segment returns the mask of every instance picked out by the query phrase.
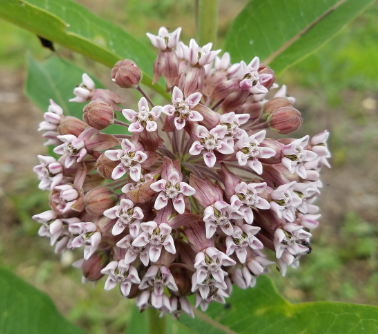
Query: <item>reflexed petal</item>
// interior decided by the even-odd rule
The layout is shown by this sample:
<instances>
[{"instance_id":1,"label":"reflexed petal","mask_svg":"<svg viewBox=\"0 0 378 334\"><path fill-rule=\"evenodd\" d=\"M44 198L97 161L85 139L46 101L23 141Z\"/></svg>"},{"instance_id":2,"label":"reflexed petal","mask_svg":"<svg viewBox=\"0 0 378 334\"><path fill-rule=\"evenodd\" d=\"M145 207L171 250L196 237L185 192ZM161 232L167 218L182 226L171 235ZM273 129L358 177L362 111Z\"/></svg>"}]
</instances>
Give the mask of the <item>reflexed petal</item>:
<instances>
[{"instance_id":1,"label":"reflexed petal","mask_svg":"<svg viewBox=\"0 0 378 334\"><path fill-rule=\"evenodd\" d=\"M160 210L165 207L167 206L169 198L165 196L166 195L162 192L161 191L155 201L154 207L156 210Z\"/></svg>"},{"instance_id":2,"label":"reflexed petal","mask_svg":"<svg viewBox=\"0 0 378 334\"><path fill-rule=\"evenodd\" d=\"M127 171L123 166L122 164L118 164L114 169L112 173L112 179L116 180L120 178L124 175L125 175Z\"/></svg>"},{"instance_id":3,"label":"reflexed petal","mask_svg":"<svg viewBox=\"0 0 378 334\"><path fill-rule=\"evenodd\" d=\"M216 157L214 153L214 152L210 151L212 152L207 152L203 153L203 157L206 165L209 167L213 167L215 165L216 161Z\"/></svg>"},{"instance_id":4,"label":"reflexed petal","mask_svg":"<svg viewBox=\"0 0 378 334\"><path fill-rule=\"evenodd\" d=\"M126 119L130 121L130 122L134 122L136 120L136 116L137 114L134 110L128 109L124 109L123 108L122 113Z\"/></svg>"}]
</instances>

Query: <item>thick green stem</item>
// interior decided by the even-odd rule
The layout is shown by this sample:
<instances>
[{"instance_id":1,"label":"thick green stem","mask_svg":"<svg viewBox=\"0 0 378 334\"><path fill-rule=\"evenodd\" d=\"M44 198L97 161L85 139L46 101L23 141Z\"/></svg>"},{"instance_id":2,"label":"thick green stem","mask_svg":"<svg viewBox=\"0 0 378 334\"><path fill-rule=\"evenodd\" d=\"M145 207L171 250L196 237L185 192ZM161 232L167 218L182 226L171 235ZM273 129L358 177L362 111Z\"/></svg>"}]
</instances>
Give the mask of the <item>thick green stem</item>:
<instances>
[{"instance_id":1,"label":"thick green stem","mask_svg":"<svg viewBox=\"0 0 378 334\"><path fill-rule=\"evenodd\" d=\"M167 325L165 317L161 318L159 317L159 313L156 309L152 308L148 308L145 312L147 313L148 321L148 334L166 334L167 332Z\"/></svg>"},{"instance_id":2,"label":"thick green stem","mask_svg":"<svg viewBox=\"0 0 378 334\"><path fill-rule=\"evenodd\" d=\"M197 0L197 21L196 19L197 27L197 40L199 45L202 46L210 42L216 42L217 29L218 7L218 0Z\"/></svg>"}]
</instances>

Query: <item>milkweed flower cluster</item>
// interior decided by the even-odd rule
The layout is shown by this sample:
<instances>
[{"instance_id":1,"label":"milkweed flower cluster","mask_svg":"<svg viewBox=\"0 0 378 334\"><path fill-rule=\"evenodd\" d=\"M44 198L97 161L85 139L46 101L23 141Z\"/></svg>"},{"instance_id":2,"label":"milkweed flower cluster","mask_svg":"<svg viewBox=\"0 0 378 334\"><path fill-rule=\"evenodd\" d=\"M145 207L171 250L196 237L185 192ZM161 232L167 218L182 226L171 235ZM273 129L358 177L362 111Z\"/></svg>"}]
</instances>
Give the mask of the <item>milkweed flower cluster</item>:
<instances>
[{"instance_id":1,"label":"milkweed flower cluster","mask_svg":"<svg viewBox=\"0 0 378 334\"><path fill-rule=\"evenodd\" d=\"M263 251L272 250L283 277L289 267L297 267L301 257L310 253L311 230L318 226L319 209L314 203L322 186L319 173L323 166L329 167L328 130L311 137L276 139L270 135L293 133L302 123L301 113L293 107L295 99L286 95L286 86L277 87L273 70L260 62L258 57L232 65L229 53L219 56L220 50L213 51L211 43L201 47L192 39L188 46L180 41L181 27L170 34L166 28L161 28L158 35L146 34L159 52L154 65L154 84L164 75L167 91L172 94L166 105L156 106L140 86L141 71L132 60L122 60L112 68L112 80L122 88L135 88L143 95L136 106L118 107L123 100L111 91L96 88L92 79L85 73L82 82L74 91L75 97L70 101L81 103L91 101L83 109L83 120L65 115L63 109L52 100L39 129L48 140L46 145L54 145L55 157L38 155L39 163L34 169L40 181L39 188L49 192L50 210L32 217L42 225L38 234L49 238L57 253L70 249L83 248L83 258L74 264L82 270L83 281L97 281L106 276L104 285L107 291L118 286L123 297L133 298L141 311L150 306L178 318L183 312L193 317L193 308L186 297L195 294L195 305L205 311L211 302L223 302L231 295L233 284L243 289L254 286L258 276L268 271L272 262ZM113 135L100 132L109 126L112 130Z\"/></svg>"}]
</instances>

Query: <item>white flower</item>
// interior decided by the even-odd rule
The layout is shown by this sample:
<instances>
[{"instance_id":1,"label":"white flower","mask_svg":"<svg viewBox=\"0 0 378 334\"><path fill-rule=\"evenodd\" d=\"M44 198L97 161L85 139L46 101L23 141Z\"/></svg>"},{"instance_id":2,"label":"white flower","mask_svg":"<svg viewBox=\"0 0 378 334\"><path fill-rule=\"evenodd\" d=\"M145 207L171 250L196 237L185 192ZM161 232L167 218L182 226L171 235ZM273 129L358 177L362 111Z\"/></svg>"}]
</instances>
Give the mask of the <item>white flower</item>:
<instances>
[{"instance_id":1,"label":"white flower","mask_svg":"<svg viewBox=\"0 0 378 334\"><path fill-rule=\"evenodd\" d=\"M178 291L178 288L175 282L174 278L168 268L163 266L152 265L148 269L141 282L138 289L142 290L152 288L156 296L160 296L163 294L165 286L172 291Z\"/></svg>"},{"instance_id":2,"label":"white flower","mask_svg":"<svg viewBox=\"0 0 378 334\"><path fill-rule=\"evenodd\" d=\"M56 137L64 143L56 147L53 151L57 154L62 155L64 162L64 166L69 169L75 162L75 161L79 163L82 159L86 156L87 152L84 141L81 139L71 134L67 135L59 135Z\"/></svg>"},{"instance_id":3,"label":"white flower","mask_svg":"<svg viewBox=\"0 0 378 334\"><path fill-rule=\"evenodd\" d=\"M138 207L134 207L134 203L128 199L121 199L120 205L109 209L104 212L103 215L111 219L118 219L113 227L112 232L113 235L118 235L123 232L126 227L128 227L131 235L136 238L139 235L140 223L144 216L142 210Z\"/></svg>"},{"instance_id":4,"label":"white flower","mask_svg":"<svg viewBox=\"0 0 378 334\"><path fill-rule=\"evenodd\" d=\"M145 290L135 299L136 306L139 307L140 311L142 311L152 306L153 307L161 311L166 311L164 312L169 313L171 310L170 301L168 296L164 293L161 295L156 295L153 291Z\"/></svg>"},{"instance_id":5,"label":"white flower","mask_svg":"<svg viewBox=\"0 0 378 334\"><path fill-rule=\"evenodd\" d=\"M50 104L48 108L48 111L44 113L44 118L45 120L39 124L38 132L39 131L53 131L57 130L63 115L63 109L58 105L51 99L50 100Z\"/></svg>"},{"instance_id":6,"label":"white flower","mask_svg":"<svg viewBox=\"0 0 378 334\"><path fill-rule=\"evenodd\" d=\"M139 111L137 112L131 109L123 109L122 112L124 116L127 120L131 122L131 123L128 129L130 133L137 132L142 132L145 128L149 132L157 131L157 125L156 120L161 116L162 107L158 106L153 107L151 111L149 109L148 103L145 97L142 97L138 103L138 107Z\"/></svg>"},{"instance_id":7,"label":"white flower","mask_svg":"<svg viewBox=\"0 0 378 334\"><path fill-rule=\"evenodd\" d=\"M149 251L148 247L143 247L145 246L140 247L134 246L132 244L135 239L131 234L129 234L123 238L119 241L118 241L116 245L121 248L123 248L127 250L125 257L125 263L128 264L133 262L139 257L144 266L148 266L149 262L149 255L148 251Z\"/></svg>"},{"instance_id":8,"label":"white flower","mask_svg":"<svg viewBox=\"0 0 378 334\"><path fill-rule=\"evenodd\" d=\"M222 50L212 51L211 52L212 44L213 43L209 43L200 48L194 39L191 39L188 47L185 44L181 43L181 47L182 47L185 59L192 65L196 65L203 66L207 64L210 64L221 51Z\"/></svg>"},{"instance_id":9,"label":"white flower","mask_svg":"<svg viewBox=\"0 0 378 334\"><path fill-rule=\"evenodd\" d=\"M272 200L270 203L271 209L276 213L279 218L283 218L292 223L295 219L295 213L297 208L301 205L302 201L298 195L294 191L296 183L294 180L293 182L286 184L280 186L271 193Z\"/></svg>"},{"instance_id":10,"label":"white flower","mask_svg":"<svg viewBox=\"0 0 378 334\"><path fill-rule=\"evenodd\" d=\"M202 152L205 163L208 167L213 167L216 162L216 157L213 151L217 151L223 154L230 154L234 152L234 149L222 139L224 138L228 131L226 126L222 125L218 125L210 131L203 126L199 125L197 128L197 135L200 139L199 141L195 141L192 145L189 151L190 155L198 155Z\"/></svg>"},{"instance_id":11,"label":"white flower","mask_svg":"<svg viewBox=\"0 0 378 334\"><path fill-rule=\"evenodd\" d=\"M84 253L84 259L87 260L96 250L101 240L101 233L97 231L97 225L91 222L83 222L79 223L74 223L69 225L69 231L73 234L74 238L71 243L72 249L80 247L84 245L85 246Z\"/></svg>"},{"instance_id":12,"label":"white flower","mask_svg":"<svg viewBox=\"0 0 378 334\"><path fill-rule=\"evenodd\" d=\"M120 161L119 165L115 167L112 173L112 179L119 179L128 172L130 177L135 181L139 181L141 177L141 163L147 159L147 155L141 151L136 151L134 144L127 139L123 139L121 144L122 150L109 150L105 151L106 157L113 161Z\"/></svg>"},{"instance_id":13,"label":"white flower","mask_svg":"<svg viewBox=\"0 0 378 334\"><path fill-rule=\"evenodd\" d=\"M151 189L159 193L159 194L155 201L154 207L157 211L163 208L167 205L169 200L172 200L173 205L175 209L178 213L183 214L185 210L185 205L184 196L190 196L195 194L195 189L184 182L180 182L180 178L178 172L173 172L168 176L167 180L162 179L150 185Z\"/></svg>"},{"instance_id":14,"label":"white flower","mask_svg":"<svg viewBox=\"0 0 378 334\"><path fill-rule=\"evenodd\" d=\"M229 297L229 296L226 291L222 290L223 289L218 289L212 294L207 297L208 298L203 299L199 292L196 293L195 298L195 305L196 309L199 305L204 313L207 310L208 306L211 302L218 302L224 304L225 302L225 297Z\"/></svg>"},{"instance_id":15,"label":"white flower","mask_svg":"<svg viewBox=\"0 0 378 334\"><path fill-rule=\"evenodd\" d=\"M249 90L253 94L265 94L268 92L267 88L263 86L263 82L264 83L272 78L272 74L259 74L258 70L260 66L260 61L258 57L255 57L248 65L243 61L240 62L240 66L238 71L237 76L240 81L240 88L243 90Z\"/></svg>"},{"instance_id":16,"label":"white flower","mask_svg":"<svg viewBox=\"0 0 378 334\"><path fill-rule=\"evenodd\" d=\"M51 190L60 183L63 179L63 172L62 174L63 169L62 165L53 158L54 157L38 155L38 158L41 164L34 167L33 170L38 176L38 178L41 182L39 184L39 189L46 190Z\"/></svg>"},{"instance_id":17,"label":"white flower","mask_svg":"<svg viewBox=\"0 0 378 334\"><path fill-rule=\"evenodd\" d=\"M203 221L205 222L206 230L206 238L212 238L218 227L227 235L231 235L233 232L233 227L231 221L233 219L243 219L243 213L236 211L227 203L223 201L216 201L212 206L208 206L204 211L204 216Z\"/></svg>"},{"instance_id":18,"label":"white flower","mask_svg":"<svg viewBox=\"0 0 378 334\"><path fill-rule=\"evenodd\" d=\"M94 90L95 86L95 84L93 80L85 73L82 76L82 82L79 86L75 88L73 92L76 96L68 101L72 102L75 102L82 103L87 101L90 97Z\"/></svg>"},{"instance_id":19,"label":"white flower","mask_svg":"<svg viewBox=\"0 0 378 334\"><path fill-rule=\"evenodd\" d=\"M194 122L198 122L203 120L203 116L195 110L193 110L199 103L203 94L197 92L190 95L184 100L183 93L179 88L175 86L172 93L172 105L167 105L163 107L163 112L169 116L174 116L174 121L176 129L179 130L183 129L185 126L187 121Z\"/></svg>"},{"instance_id":20,"label":"white flower","mask_svg":"<svg viewBox=\"0 0 378 334\"><path fill-rule=\"evenodd\" d=\"M327 159L331 157L331 153L328 149L327 142L329 136L329 132L326 130L312 137L310 142L312 146L311 149L314 152L319 156L319 164L324 165L329 168L331 167Z\"/></svg>"},{"instance_id":21,"label":"white flower","mask_svg":"<svg viewBox=\"0 0 378 334\"><path fill-rule=\"evenodd\" d=\"M169 33L167 29L165 27L161 27L158 32L158 35L156 36L149 33L146 33L154 47L155 47L161 50L171 49L175 47L178 43L180 38L181 28L181 27L177 28L176 30L171 33Z\"/></svg>"},{"instance_id":22,"label":"white flower","mask_svg":"<svg viewBox=\"0 0 378 334\"><path fill-rule=\"evenodd\" d=\"M164 309L160 315L162 318L165 314L170 313L174 319L177 320L179 319L181 314L184 313L188 314L190 317L194 318L194 315L192 307L190 303L187 299L187 298L183 296L177 297L173 295L170 298L170 307L171 309L169 313L169 309Z\"/></svg>"},{"instance_id":23,"label":"white flower","mask_svg":"<svg viewBox=\"0 0 378 334\"><path fill-rule=\"evenodd\" d=\"M319 192L315 183L313 182L309 182L311 183L296 183L294 187L294 192L298 195L302 202L297 208L297 210L304 214L309 213L315 213L313 212L308 212L314 210L315 205L311 205L311 200L314 199L315 194Z\"/></svg>"},{"instance_id":24,"label":"white flower","mask_svg":"<svg viewBox=\"0 0 378 334\"><path fill-rule=\"evenodd\" d=\"M62 213L66 213L70 211L71 208L76 202L79 197L79 193L78 192L73 186L68 184L63 184L65 185L60 185L55 187L54 190L51 195L51 201L55 203L55 209Z\"/></svg>"},{"instance_id":25,"label":"white flower","mask_svg":"<svg viewBox=\"0 0 378 334\"><path fill-rule=\"evenodd\" d=\"M236 114L233 112L232 112L221 115L220 120L220 124L223 125L227 126L228 131L224 138L224 142L225 140L232 148L234 145L234 140L236 139L240 139L244 136L247 136L245 130L241 129L240 126L245 123L249 120L250 116L249 114Z\"/></svg>"},{"instance_id":26,"label":"white flower","mask_svg":"<svg viewBox=\"0 0 378 334\"><path fill-rule=\"evenodd\" d=\"M266 183L251 183L247 184L244 182L242 182L236 186L235 190L236 194L231 197L231 205L234 210L240 211L243 215L245 220L248 224L252 224L254 218L253 213L253 209L259 209L266 210L270 208L270 205L268 201L257 195L266 189Z\"/></svg>"},{"instance_id":27,"label":"white flower","mask_svg":"<svg viewBox=\"0 0 378 334\"><path fill-rule=\"evenodd\" d=\"M250 168L260 175L262 174L263 168L262 163L257 159L261 158L266 159L274 156L276 153L274 149L267 147L261 147L260 145L265 138L266 134L266 130L262 130L248 137L247 135L241 137L237 144L239 150L236 154L238 161L239 165L243 166L247 164Z\"/></svg>"},{"instance_id":28,"label":"white flower","mask_svg":"<svg viewBox=\"0 0 378 334\"><path fill-rule=\"evenodd\" d=\"M173 238L170 234L172 229L167 223L163 223L158 226L155 221L149 221L151 222L142 223L140 228L144 231L133 241L132 246L141 247L149 246L149 257L151 262L155 262L159 259L163 246L167 252L174 254L176 253L176 251Z\"/></svg>"},{"instance_id":29,"label":"white flower","mask_svg":"<svg viewBox=\"0 0 378 334\"><path fill-rule=\"evenodd\" d=\"M127 265L123 259L119 261L113 261L109 263L106 267L101 270L101 274L108 275L108 277L105 283L105 290L112 290L119 282L121 293L126 297L129 295L132 284L139 284L140 281L137 270L133 266Z\"/></svg>"},{"instance_id":30,"label":"white flower","mask_svg":"<svg viewBox=\"0 0 378 334\"><path fill-rule=\"evenodd\" d=\"M244 225L240 227L236 226L235 225L233 235L226 238L226 245L227 249L226 254L229 256L235 252L240 262L243 263L246 261L247 255L247 248L249 247L252 249L261 249L264 247L260 240L254 236L259 232L261 228L249 225Z\"/></svg>"},{"instance_id":31,"label":"white flower","mask_svg":"<svg viewBox=\"0 0 378 334\"><path fill-rule=\"evenodd\" d=\"M305 166L304 166L306 162L313 161L318 157L316 153L312 151L306 150L304 149L308 144L309 138L308 134L302 138L295 140L289 144L284 146L282 150L283 157L282 160L282 164L288 169L291 174L297 173L302 179L306 179L307 173Z\"/></svg>"}]
</instances>

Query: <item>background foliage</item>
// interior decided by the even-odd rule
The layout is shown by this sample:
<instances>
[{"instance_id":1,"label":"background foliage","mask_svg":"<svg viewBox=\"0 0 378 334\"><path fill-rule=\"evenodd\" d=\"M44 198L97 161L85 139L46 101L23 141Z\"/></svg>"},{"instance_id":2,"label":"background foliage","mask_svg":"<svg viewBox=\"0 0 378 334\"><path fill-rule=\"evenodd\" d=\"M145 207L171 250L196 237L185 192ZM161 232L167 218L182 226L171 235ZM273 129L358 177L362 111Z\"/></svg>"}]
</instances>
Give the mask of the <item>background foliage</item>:
<instances>
[{"instance_id":1,"label":"background foliage","mask_svg":"<svg viewBox=\"0 0 378 334\"><path fill-rule=\"evenodd\" d=\"M378 181L378 174L370 167L376 164L377 133L378 65L377 22L378 6L376 3L323 47L291 68L279 78L279 82L288 84L290 94L298 98L297 108L302 111L307 124L302 133L316 133L325 128L332 131L331 148L334 153L333 169L324 173L326 186L320 203L323 213L322 225L314 236L314 251L298 270L291 270L283 280L274 270L271 275L280 292L292 302L322 300L354 302L377 304L378 277L376 273L378 268L377 255L378 224L376 216L377 190L374 186ZM80 285L80 273L69 264L80 255L68 252L59 262L46 241L35 237L39 225L30 220L30 215L46 210L46 194L38 191L36 179L30 171L35 162L35 155L42 152L42 141L36 130L41 115L22 95L21 85L24 80L27 66L25 50L30 50L34 58L55 61L50 51L42 49L35 35L0 20L0 30L6 32L0 41L0 100L5 107L1 109L2 123L0 127L0 193L2 221L0 240L0 265L7 267L37 287L48 292L66 317L91 333L123 333L130 315L131 304L121 299L117 291L104 292L102 280L95 288ZM105 8L101 1L78 1L96 14L123 27L149 51L149 40L144 36L145 31L155 32L160 26L169 23L170 27L183 26L183 41L194 35L193 1L163 0L159 1L113 0ZM96 75L108 86L114 89L109 80L109 69L77 54L57 46L58 57L72 60L87 71ZM219 19L220 35L216 45L223 45L229 25L248 1L221 2ZM129 106L135 104L133 93L121 91ZM170 330L181 333L184 329L176 324ZM39 81L46 85L51 84L44 78ZM261 278L259 284L264 284L266 278ZM38 87L28 86L27 91ZM64 91L69 92L68 84Z\"/></svg>"}]
</instances>

